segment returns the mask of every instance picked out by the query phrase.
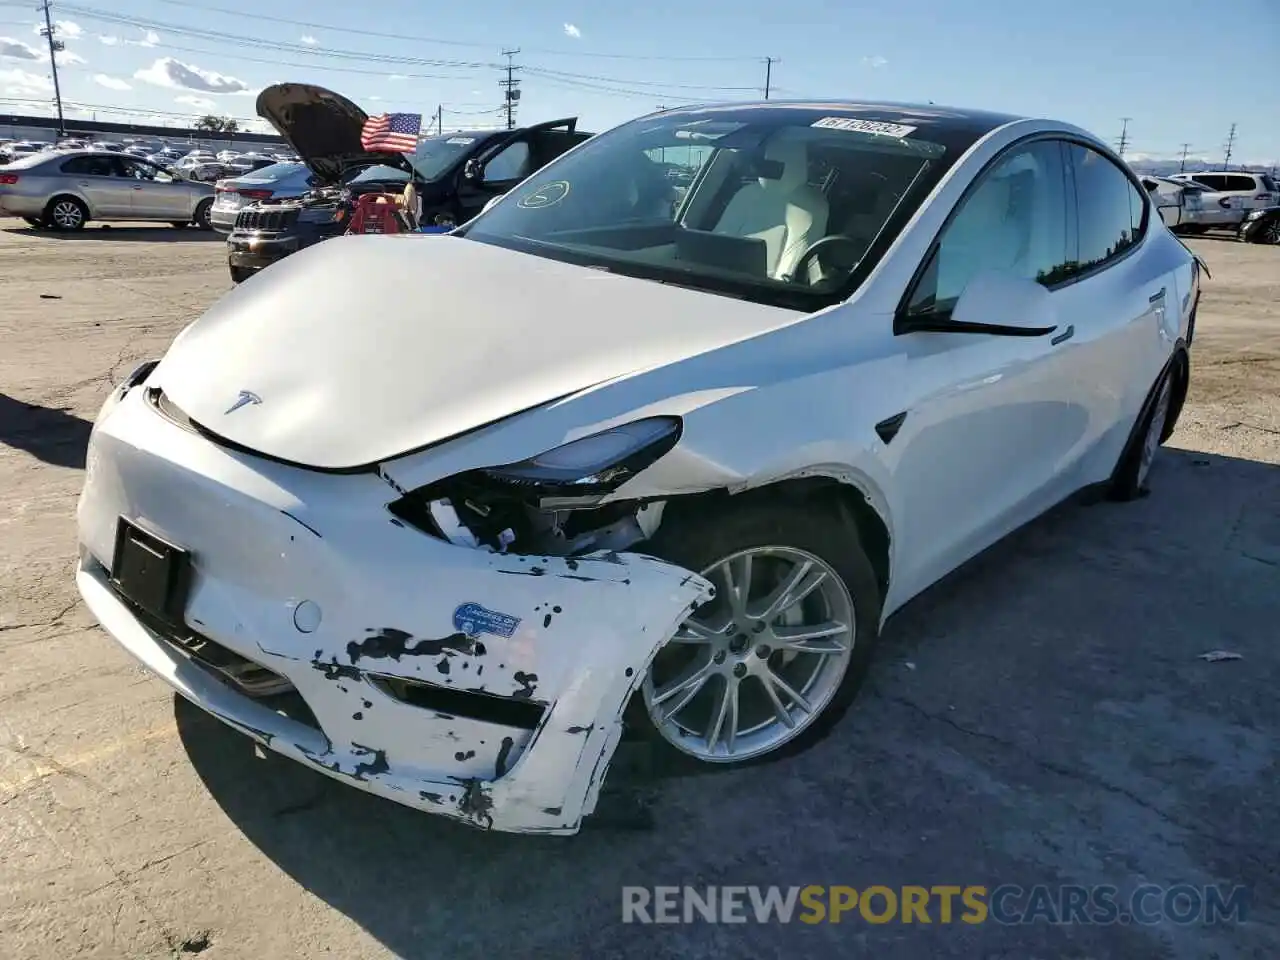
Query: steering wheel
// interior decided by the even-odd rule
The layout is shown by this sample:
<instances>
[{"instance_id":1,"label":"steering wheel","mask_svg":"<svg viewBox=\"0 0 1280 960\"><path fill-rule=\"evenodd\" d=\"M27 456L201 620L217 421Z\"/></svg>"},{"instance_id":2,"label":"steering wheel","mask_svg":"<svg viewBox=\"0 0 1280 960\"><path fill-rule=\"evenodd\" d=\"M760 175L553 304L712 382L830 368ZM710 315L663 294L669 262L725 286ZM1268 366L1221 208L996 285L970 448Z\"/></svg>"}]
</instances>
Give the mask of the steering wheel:
<instances>
[{"instance_id":1,"label":"steering wheel","mask_svg":"<svg viewBox=\"0 0 1280 960\"><path fill-rule=\"evenodd\" d=\"M798 276L803 275L809 264L819 252L826 247L842 243L865 245L863 240L845 234L833 234L822 237L810 244L796 261L790 272L781 279L789 283Z\"/></svg>"}]
</instances>

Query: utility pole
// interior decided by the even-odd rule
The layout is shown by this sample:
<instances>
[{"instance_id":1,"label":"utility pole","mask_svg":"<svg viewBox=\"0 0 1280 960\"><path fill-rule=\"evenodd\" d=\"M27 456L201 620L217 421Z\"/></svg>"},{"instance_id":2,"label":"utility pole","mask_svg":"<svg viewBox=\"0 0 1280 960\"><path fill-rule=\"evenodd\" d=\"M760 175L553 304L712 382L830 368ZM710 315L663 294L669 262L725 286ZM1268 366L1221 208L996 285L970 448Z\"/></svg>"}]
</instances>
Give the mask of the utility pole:
<instances>
[{"instance_id":1,"label":"utility pole","mask_svg":"<svg viewBox=\"0 0 1280 960\"><path fill-rule=\"evenodd\" d=\"M501 54L507 58L506 79L499 81L499 85L505 88L504 93L504 98L506 117L506 124L508 131L514 127L514 108L520 99L519 80L514 77L515 70L521 69L513 64L513 57L521 52L518 48L509 50L504 49Z\"/></svg>"},{"instance_id":2,"label":"utility pole","mask_svg":"<svg viewBox=\"0 0 1280 960\"><path fill-rule=\"evenodd\" d=\"M1128 123L1133 119L1129 117L1122 117L1122 132L1119 139L1118 146L1118 155L1123 158L1128 142L1127 131Z\"/></svg>"},{"instance_id":3,"label":"utility pole","mask_svg":"<svg viewBox=\"0 0 1280 960\"><path fill-rule=\"evenodd\" d=\"M764 99L768 101L771 91L771 71L773 63L776 62L776 58L770 57L765 58L766 71L764 87L763 89Z\"/></svg>"},{"instance_id":4,"label":"utility pole","mask_svg":"<svg viewBox=\"0 0 1280 960\"><path fill-rule=\"evenodd\" d=\"M443 122L442 118L443 114L443 108L442 104L438 106L434 119L436 120L437 130L437 135L442 134L443 132Z\"/></svg>"},{"instance_id":5,"label":"utility pole","mask_svg":"<svg viewBox=\"0 0 1280 960\"><path fill-rule=\"evenodd\" d=\"M46 26L41 32L48 42L50 61L55 92L55 97L58 121L58 137L65 137L66 133L56 60L56 53L65 49L65 44L61 41L56 39L53 25L51 19L49 0L44 0L43 10Z\"/></svg>"},{"instance_id":6,"label":"utility pole","mask_svg":"<svg viewBox=\"0 0 1280 960\"><path fill-rule=\"evenodd\" d=\"M1237 124L1233 122L1231 125L1228 138L1225 145L1225 150L1224 169L1229 170L1231 157L1233 152L1234 144L1236 137L1236 130Z\"/></svg>"},{"instance_id":7,"label":"utility pole","mask_svg":"<svg viewBox=\"0 0 1280 960\"><path fill-rule=\"evenodd\" d=\"M1182 151L1180 161L1180 167L1179 172L1184 174L1186 165L1187 157L1189 152L1190 144L1188 143L1182 143Z\"/></svg>"}]
</instances>

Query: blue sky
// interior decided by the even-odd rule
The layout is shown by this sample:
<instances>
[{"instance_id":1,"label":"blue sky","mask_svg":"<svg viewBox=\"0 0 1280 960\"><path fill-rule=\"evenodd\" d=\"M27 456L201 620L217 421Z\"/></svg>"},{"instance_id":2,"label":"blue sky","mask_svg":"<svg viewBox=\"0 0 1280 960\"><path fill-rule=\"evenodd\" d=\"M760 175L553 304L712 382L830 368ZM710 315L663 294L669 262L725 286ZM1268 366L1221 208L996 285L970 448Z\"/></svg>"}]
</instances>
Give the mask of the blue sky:
<instances>
[{"instance_id":1,"label":"blue sky","mask_svg":"<svg viewBox=\"0 0 1280 960\"><path fill-rule=\"evenodd\" d=\"M430 114L443 103L445 127L493 125L500 100L498 65L503 47L519 47L522 122L577 114L587 129L600 130L661 105L761 96L767 57L773 57L773 95L916 100L1044 115L1071 121L1114 141L1129 116L1128 156L1175 157L1188 142L1191 156L1220 161L1231 122L1237 123L1233 162L1280 163L1280 96L1270 79L1280 27L1280 0L1226 0L1227 21L1208 19L1203 1L1171 0L1139 5L1107 0L1052 4L1006 0L823 0L808 4L746 0L652 0L642 5L565 0L483 0L477 3L388 0L354 3L349 0L53 0L59 36L66 44L59 71L64 100L81 105L72 115L179 120L206 112L252 118L254 93L268 83L289 80L316 82L341 91L373 113L394 109ZM0 113L47 109L53 93L34 0L0 0Z\"/></svg>"}]
</instances>

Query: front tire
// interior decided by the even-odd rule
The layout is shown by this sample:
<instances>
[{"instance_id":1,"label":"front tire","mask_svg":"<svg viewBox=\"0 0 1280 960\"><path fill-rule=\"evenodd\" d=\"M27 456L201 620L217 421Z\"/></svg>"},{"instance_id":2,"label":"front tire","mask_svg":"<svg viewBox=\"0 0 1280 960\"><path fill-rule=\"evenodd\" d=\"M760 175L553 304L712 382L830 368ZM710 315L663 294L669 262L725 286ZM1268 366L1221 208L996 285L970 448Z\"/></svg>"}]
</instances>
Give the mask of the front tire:
<instances>
[{"instance_id":1,"label":"front tire","mask_svg":"<svg viewBox=\"0 0 1280 960\"><path fill-rule=\"evenodd\" d=\"M63 195L52 198L45 209L44 222L51 229L61 232L72 232L82 230L89 218L89 210L78 198Z\"/></svg>"},{"instance_id":2,"label":"front tire","mask_svg":"<svg viewBox=\"0 0 1280 960\"><path fill-rule=\"evenodd\" d=\"M229 268L232 283L239 284L243 282L253 275L254 271L244 268L234 266Z\"/></svg>"},{"instance_id":3,"label":"front tire","mask_svg":"<svg viewBox=\"0 0 1280 960\"><path fill-rule=\"evenodd\" d=\"M654 742L660 765L673 769L723 770L778 760L800 752L823 740L851 704L867 672L878 633L882 600L875 573L851 522L844 522L834 500L799 504L755 498L668 522L650 545L651 553L703 574L717 586L717 598L699 608L656 655L629 709L629 722Z\"/></svg>"},{"instance_id":4,"label":"front tire","mask_svg":"<svg viewBox=\"0 0 1280 960\"><path fill-rule=\"evenodd\" d=\"M173 229L179 230L183 230L187 228L190 224L184 221L174 221L170 223L170 224Z\"/></svg>"}]
</instances>

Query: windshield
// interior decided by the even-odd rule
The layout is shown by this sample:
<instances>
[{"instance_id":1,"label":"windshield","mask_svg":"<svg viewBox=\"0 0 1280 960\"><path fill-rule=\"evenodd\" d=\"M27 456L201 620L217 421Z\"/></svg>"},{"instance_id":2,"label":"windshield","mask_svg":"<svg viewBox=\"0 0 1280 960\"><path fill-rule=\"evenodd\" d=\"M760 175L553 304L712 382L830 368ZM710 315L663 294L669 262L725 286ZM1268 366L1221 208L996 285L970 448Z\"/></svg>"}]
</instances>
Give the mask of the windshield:
<instances>
[{"instance_id":1,"label":"windshield","mask_svg":"<svg viewBox=\"0 0 1280 960\"><path fill-rule=\"evenodd\" d=\"M432 181L441 177L463 157L473 151L481 141L489 138L492 134L471 133L441 135L424 139L410 159L415 169L423 180Z\"/></svg>"},{"instance_id":2,"label":"windshield","mask_svg":"<svg viewBox=\"0 0 1280 960\"><path fill-rule=\"evenodd\" d=\"M770 110L721 108L684 110L633 121L591 140L527 180L462 232L468 238L632 275L659 279L771 303L813 302L814 294L826 298L847 286L873 244L895 215L920 203L922 175L942 157L944 146L912 136L918 128L839 115L839 108L804 108Z\"/></svg>"}]
</instances>

